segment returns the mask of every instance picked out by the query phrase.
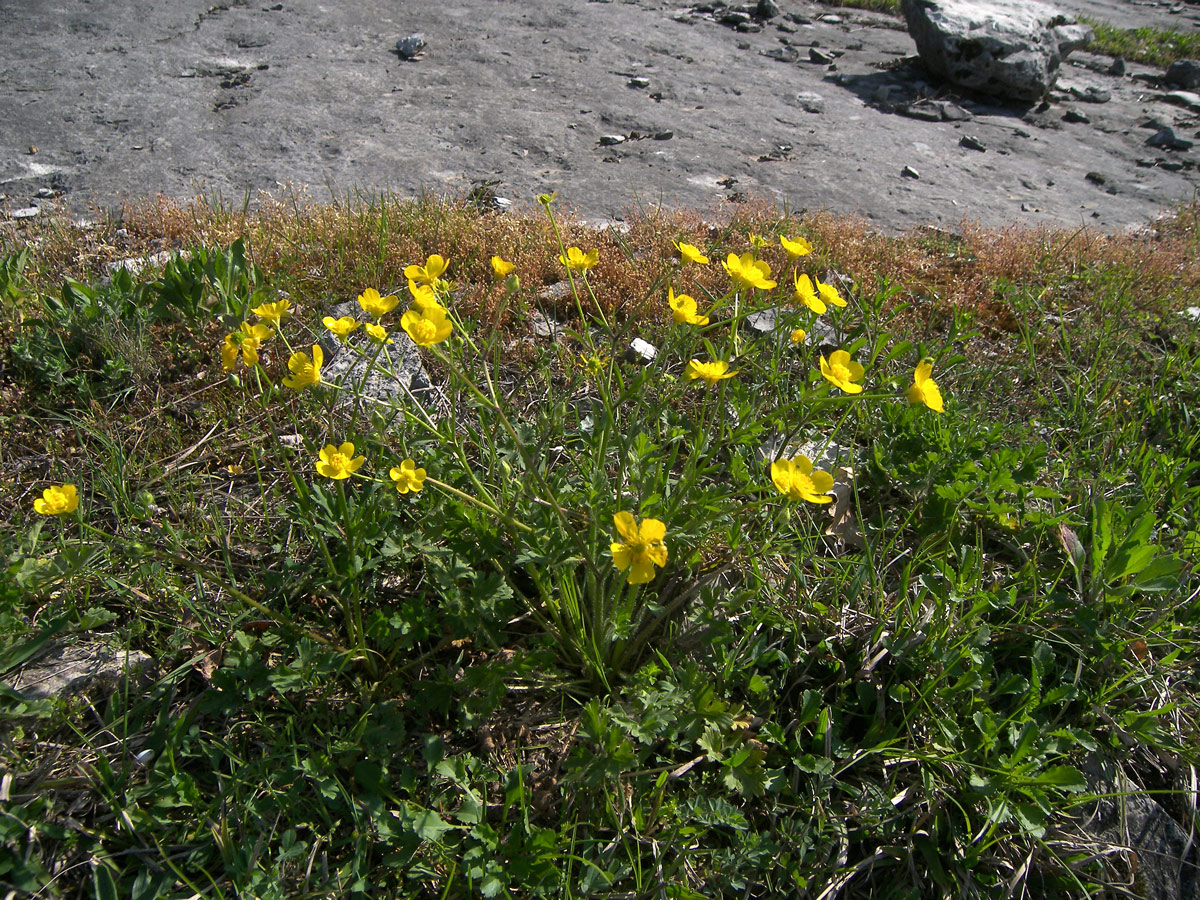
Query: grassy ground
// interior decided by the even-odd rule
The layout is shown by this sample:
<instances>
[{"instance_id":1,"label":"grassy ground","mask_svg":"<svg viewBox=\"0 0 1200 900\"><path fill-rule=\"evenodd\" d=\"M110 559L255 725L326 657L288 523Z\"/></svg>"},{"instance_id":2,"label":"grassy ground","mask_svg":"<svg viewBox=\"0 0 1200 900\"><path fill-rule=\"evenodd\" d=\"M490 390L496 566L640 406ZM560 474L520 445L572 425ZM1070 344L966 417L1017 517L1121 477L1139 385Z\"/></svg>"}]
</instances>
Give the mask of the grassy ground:
<instances>
[{"instance_id":1,"label":"grassy ground","mask_svg":"<svg viewBox=\"0 0 1200 900\"><path fill-rule=\"evenodd\" d=\"M1197 737L1200 350L1196 323L1179 314L1200 290L1200 210L1189 206L1134 237L1045 230L921 230L893 239L828 214L793 221L749 204L715 225L688 213L638 213L625 234L578 227L557 203L521 218L483 213L463 204L371 198L320 206L292 196L251 214L218 204L146 204L94 229L47 221L1 239L5 381L0 386L1 485L0 668L10 672L49 643L97 633L157 661L151 679L52 703L0 693L5 712L0 882L42 897L610 897L1123 896L1139 865L1081 827L1097 785L1083 774L1108 759L1156 796L1184 828L1194 828ZM380 323L399 336L403 310L441 397L434 403L368 404L353 385L307 384L303 376L329 309L370 289L404 298ZM254 336L281 297L291 305L248 361L246 341L226 373L219 351L232 331ZM109 261L165 249L194 251L166 266L104 280ZM568 247L598 251L554 297ZM833 286L820 316L804 302L803 274ZM390 357L358 330L342 350L381 364ZM565 324L561 341L530 335L537 311ZM668 293L695 299L694 323L675 323ZM634 336L658 346L653 363L624 360ZM800 447L842 455L808 476ZM753 312L780 308L771 335L746 327ZM682 264L676 241L696 245L712 262ZM807 238L813 252L792 258L778 238ZM829 368L840 348L865 369Z\"/></svg>"}]
</instances>

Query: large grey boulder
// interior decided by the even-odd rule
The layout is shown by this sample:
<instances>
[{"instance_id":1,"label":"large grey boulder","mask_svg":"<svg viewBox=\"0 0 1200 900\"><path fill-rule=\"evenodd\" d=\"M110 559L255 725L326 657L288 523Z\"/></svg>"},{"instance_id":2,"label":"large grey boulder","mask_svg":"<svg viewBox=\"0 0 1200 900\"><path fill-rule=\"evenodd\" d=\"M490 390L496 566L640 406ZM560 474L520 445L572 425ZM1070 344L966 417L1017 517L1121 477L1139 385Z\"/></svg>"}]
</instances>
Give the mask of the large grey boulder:
<instances>
[{"instance_id":1,"label":"large grey boulder","mask_svg":"<svg viewBox=\"0 0 1200 900\"><path fill-rule=\"evenodd\" d=\"M1086 45L1093 36L1089 27L1072 23L1054 8L1031 0L902 0L903 12L922 61L928 70L959 86L1002 97L1025 101L1040 100L1054 83L1060 63L1067 54Z\"/></svg>"}]
</instances>

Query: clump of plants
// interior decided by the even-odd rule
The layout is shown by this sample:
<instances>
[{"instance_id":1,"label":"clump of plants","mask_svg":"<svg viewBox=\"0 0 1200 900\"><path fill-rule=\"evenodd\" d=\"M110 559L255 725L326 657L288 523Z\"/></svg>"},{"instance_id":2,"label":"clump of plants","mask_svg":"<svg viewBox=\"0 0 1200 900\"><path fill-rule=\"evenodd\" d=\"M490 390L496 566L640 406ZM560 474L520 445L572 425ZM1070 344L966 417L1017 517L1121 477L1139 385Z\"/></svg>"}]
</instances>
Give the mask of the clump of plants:
<instances>
[{"instance_id":1,"label":"clump of plants","mask_svg":"<svg viewBox=\"0 0 1200 900\"><path fill-rule=\"evenodd\" d=\"M1165 423L1190 414L1198 371L1193 344L1171 355L1178 392L1157 397L1098 369L1078 377L1102 388L1054 400L1060 381L1038 382L1037 335L1023 330L1015 348L1045 420L1018 430L1011 408L988 409L998 371L967 355L980 336L965 313L952 315L935 340L892 333L904 286L843 278L796 222L745 235L717 229L659 234L642 316L601 302L599 249L565 240L551 195L541 197L569 319L549 342L521 351L498 323L528 320L540 301L503 245L457 257L440 245L404 262L396 285L355 286L346 313L279 288L242 241L177 257L149 282L121 273L103 290L68 281L60 297L30 298L27 251L6 258L0 292L11 303L39 300L12 351L60 417L55 439L93 461L78 469L56 462L26 495L24 520L7 544L2 668L13 669L65 634L107 626L172 660L171 672L89 710L3 695L13 718L16 804L0 837L12 857L0 877L55 897L82 880L99 896L807 896L1037 893L1084 897L1127 876L1127 856L1094 854L1081 821L1103 787L1084 773L1118 748L1183 761L1195 759L1195 696L1168 691L1195 657L1196 594L1186 591L1195 548L1196 467L1177 435L1146 432L1150 406ZM115 337L144 348L168 334L201 342L211 370L208 416L152 465L106 428L97 404L115 409L145 387L145 371L80 370L67 338L117 358ZM437 387L411 390L405 354L420 354ZM71 732L70 751L42 749L46 729ZM1136 471L1139 497L1104 479ZM397 398L366 389L378 377L404 388Z\"/></svg>"}]
</instances>

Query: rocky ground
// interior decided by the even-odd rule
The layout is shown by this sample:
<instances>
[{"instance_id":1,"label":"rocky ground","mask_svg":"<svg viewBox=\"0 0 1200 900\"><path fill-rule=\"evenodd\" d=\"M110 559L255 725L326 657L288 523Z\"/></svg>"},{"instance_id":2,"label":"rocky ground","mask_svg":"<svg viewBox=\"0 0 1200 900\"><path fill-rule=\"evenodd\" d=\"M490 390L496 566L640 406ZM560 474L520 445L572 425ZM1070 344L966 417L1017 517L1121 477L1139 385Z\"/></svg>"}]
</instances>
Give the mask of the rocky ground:
<instances>
[{"instance_id":1,"label":"rocky ground","mask_svg":"<svg viewBox=\"0 0 1200 900\"><path fill-rule=\"evenodd\" d=\"M738 19L716 4L652 0L451 0L438 4L247 0L0 0L0 223L66 207L73 215L157 192L185 198L205 190L237 203L288 183L306 184L317 199L375 190L462 194L480 182L521 206L547 190L588 218L620 218L634 203L713 208L759 195L793 211L818 208L860 214L887 231L920 224L1039 222L1119 229L1141 225L1175 201L1192 199L1200 182L1200 97L1172 94L1159 69L1129 63L1122 75L1110 72L1111 59L1073 53L1048 104L1010 105L936 84L912 58L916 48L899 18L793 0L775 0L780 14L761 21ZM1197 5L1119 0L1060 0L1062 9L1129 27L1146 24L1194 32L1200 17ZM397 51L397 39L421 33L425 46L410 60ZM1178 149L1146 144L1169 125Z\"/></svg>"}]
</instances>

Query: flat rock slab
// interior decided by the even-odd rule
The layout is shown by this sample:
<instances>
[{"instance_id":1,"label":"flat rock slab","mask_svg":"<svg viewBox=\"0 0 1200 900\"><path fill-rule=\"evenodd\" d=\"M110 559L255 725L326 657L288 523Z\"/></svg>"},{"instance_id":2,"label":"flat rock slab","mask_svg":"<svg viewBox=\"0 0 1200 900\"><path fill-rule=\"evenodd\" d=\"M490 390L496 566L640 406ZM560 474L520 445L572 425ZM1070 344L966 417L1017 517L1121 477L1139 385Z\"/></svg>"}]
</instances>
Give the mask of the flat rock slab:
<instances>
[{"instance_id":1,"label":"flat rock slab","mask_svg":"<svg viewBox=\"0 0 1200 900\"><path fill-rule=\"evenodd\" d=\"M5 679L9 687L28 700L58 699L92 690L112 691L124 676L144 673L153 668L154 663L151 657L139 651L125 651L103 642L87 640L71 643L61 642L52 646L49 651L20 668L15 675Z\"/></svg>"},{"instance_id":2,"label":"flat rock slab","mask_svg":"<svg viewBox=\"0 0 1200 900\"><path fill-rule=\"evenodd\" d=\"M1189 110L1158 99L1164 93L1132 78L1164 73L1131 64L1125 77L1100 77L1112 97L1083 123L1062 123L1065 107L1050 108L1038 128L1021 121L1026 109L949 93L937 79L902 63L916 48L896 16L779 0L780 16L733 25L677 0L602 2L462 0L436 4L294 0L281 4L233 0L0 2L0 227L25 227L9 213L38 208L88 215L90 207L160 193L185 199L205 190L236 202L289 183L310 185L315 200L388 190L403 196L464 194L477 182L496 181L495 193L535 211L537 193L557 190L561 203L587 219L619 219L633 206L666 205L719 213L755 195L795 211L820 208L863 216L885 231L923 224L955 226L965 217L996 226L1013 222L1118 228L1142 225L1173 202L1194 196L1197 152L1146 148L1138 120L1156 115L1189 141L1197 130ZM969 123L902 116L875 98L891 84L908 104L923 97L954 102L975 116ZM1193 28L1190 5L1180 16L1158 7L1138 7L1139 24ZM1131 5L1117 0L1066 0L1062 8L1105 18ZM403 59L396 42L419 33L425 43L419 54ZM987 154L961 149L962 126L987 147ZM814 42L831 63L809 62ZM1107 175L1102 189L1085 177L1091 171ZM605 147L604 135L621 135L626 140Z\"/></svg>"}]
</instances>

